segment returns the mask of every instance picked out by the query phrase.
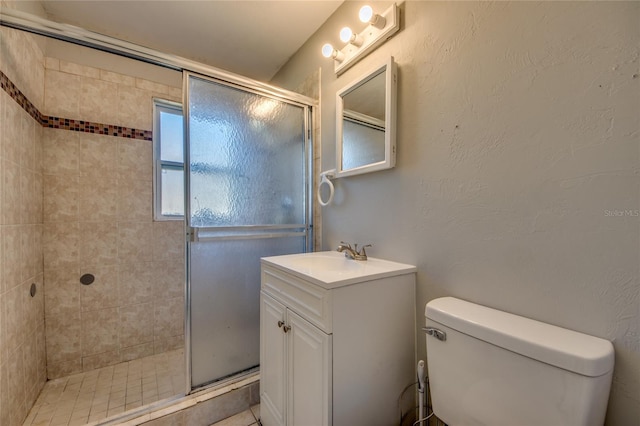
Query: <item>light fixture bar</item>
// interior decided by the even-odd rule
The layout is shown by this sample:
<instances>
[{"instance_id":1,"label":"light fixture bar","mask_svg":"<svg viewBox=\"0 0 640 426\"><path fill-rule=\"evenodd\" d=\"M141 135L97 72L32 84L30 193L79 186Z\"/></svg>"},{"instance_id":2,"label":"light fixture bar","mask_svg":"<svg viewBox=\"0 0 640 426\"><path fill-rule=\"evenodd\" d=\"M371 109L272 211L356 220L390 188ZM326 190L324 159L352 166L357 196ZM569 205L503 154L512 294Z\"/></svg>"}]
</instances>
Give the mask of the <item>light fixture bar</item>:
<instances>
[{"instance_id":1,"label":"light fixture bar","mask_svg":"<svg viewBox=\"0 0 640 426\"><path fill-rule=\"evenodd\" d=\"M355 64L359 60L382 44L400 29L399 12L398 5L394 3L380 15L385 19L385 24L382 28L378 28L370 24L358 35L362 40L362 44L359 46L349 43L340 51L344 56L343 60L334 62L334 69L336 74L339 75Z\"/></svg>"}]
</instances>

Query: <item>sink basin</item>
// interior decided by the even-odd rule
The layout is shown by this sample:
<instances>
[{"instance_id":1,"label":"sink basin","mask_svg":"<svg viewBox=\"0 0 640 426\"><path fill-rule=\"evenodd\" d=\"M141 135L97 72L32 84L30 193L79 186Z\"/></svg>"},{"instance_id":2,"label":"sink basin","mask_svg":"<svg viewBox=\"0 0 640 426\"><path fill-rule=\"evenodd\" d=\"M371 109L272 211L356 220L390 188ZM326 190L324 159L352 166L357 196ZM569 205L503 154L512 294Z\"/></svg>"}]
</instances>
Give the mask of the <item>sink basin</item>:
<instances>
[{"instance_id":1,"label":"sink basin","mask_svg":"<svg viewBox=\"0 0 640 426\"><path fill-rule=\"evenodd\" d=\"M318 252L268 257L262 258L262 262L312 282L328 289L370 280L416 272L415 266L388 261L370 257L365 261L358 261L346 258L343 253L331 251Z\"/></svg>"}]
</instances>

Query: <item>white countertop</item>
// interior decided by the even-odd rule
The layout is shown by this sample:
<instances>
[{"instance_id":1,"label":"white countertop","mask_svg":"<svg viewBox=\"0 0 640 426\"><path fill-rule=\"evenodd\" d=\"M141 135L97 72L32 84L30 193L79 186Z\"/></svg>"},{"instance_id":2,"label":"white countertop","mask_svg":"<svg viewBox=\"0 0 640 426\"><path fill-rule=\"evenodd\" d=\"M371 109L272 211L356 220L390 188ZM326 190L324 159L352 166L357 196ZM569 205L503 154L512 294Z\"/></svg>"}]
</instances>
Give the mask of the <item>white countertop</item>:
<instances>
[{"instance_id":1,"label":"white countertop","mask_svg":"<svg viewBox=\"0 0 640 426\"><path fill-rule=\"evenodd\" d=\"M366 281L407 274L416 272L416 266L369 257L367 261L358 261L346 258L343 253L335 251L326 251L324 252L317 252L267 257L261 259L262 264L268 265L292 274L318 285L326 289L330 289Z\"/></svg>"}]
</instances>

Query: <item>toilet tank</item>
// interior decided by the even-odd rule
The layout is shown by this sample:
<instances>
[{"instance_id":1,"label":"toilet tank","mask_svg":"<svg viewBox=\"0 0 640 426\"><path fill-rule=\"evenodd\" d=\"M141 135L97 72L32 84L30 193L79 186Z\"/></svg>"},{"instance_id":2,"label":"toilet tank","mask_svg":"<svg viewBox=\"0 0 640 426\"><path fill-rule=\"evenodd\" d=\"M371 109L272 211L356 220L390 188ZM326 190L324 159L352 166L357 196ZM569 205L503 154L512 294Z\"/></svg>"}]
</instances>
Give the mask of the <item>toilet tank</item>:
<instances>
[{"instance_id":1,"label":"toilet tank","mask_svg":"<svg viewBox=\"0 0 640 426\"><path fill-rule=\"evenodd\" d=\"M609 341L450 297L445 297L428 302L425 309L426 326L444 332L445 336L435 331L427 331L427 353L428 375L434 414L450 426L481 425L530 426L551 425L565 426L580 425L602 425L604 422L614 363L613 345Z\"/></svg>"}]
</instances>

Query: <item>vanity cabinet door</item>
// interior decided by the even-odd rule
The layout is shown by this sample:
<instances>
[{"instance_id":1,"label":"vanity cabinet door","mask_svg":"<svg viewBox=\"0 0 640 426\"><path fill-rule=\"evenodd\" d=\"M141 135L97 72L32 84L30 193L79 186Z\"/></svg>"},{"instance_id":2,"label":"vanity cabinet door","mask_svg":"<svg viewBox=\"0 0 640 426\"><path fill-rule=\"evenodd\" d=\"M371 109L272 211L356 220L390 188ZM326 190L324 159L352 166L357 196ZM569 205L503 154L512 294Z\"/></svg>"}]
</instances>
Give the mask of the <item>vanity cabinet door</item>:
<instances>
[{"instance_id":1,"label":"vanity cabinet door","mask_svg":"<svg viewBox=\"0 0 640 426\"><path fill-rule=\"evenodd\" d=\"M288 425L304 425L327 426L332 424L331 409L331 372L332 336L324 332L292 311L287 310L287 324L290 328L287 333L288 360L287 371L288 384L287 395L287 415Z\"/></svg>"},{"instance_id":2,"label":"vanity cabinet door","mask_svg":"<svg viewBox=\"0 0 640 426\"><path fill-rule=\"evenodd\" d=\"M286 367L286 335L283 331L284 324L286 319L286 309L284 305L278 302L265 293L261 292L260 314L261 318L260 337L260 357L261 361L260 370L261 419L264 426L276 425L285 426L286 383L285 379Z\"/></svg>"}]
</instances>

